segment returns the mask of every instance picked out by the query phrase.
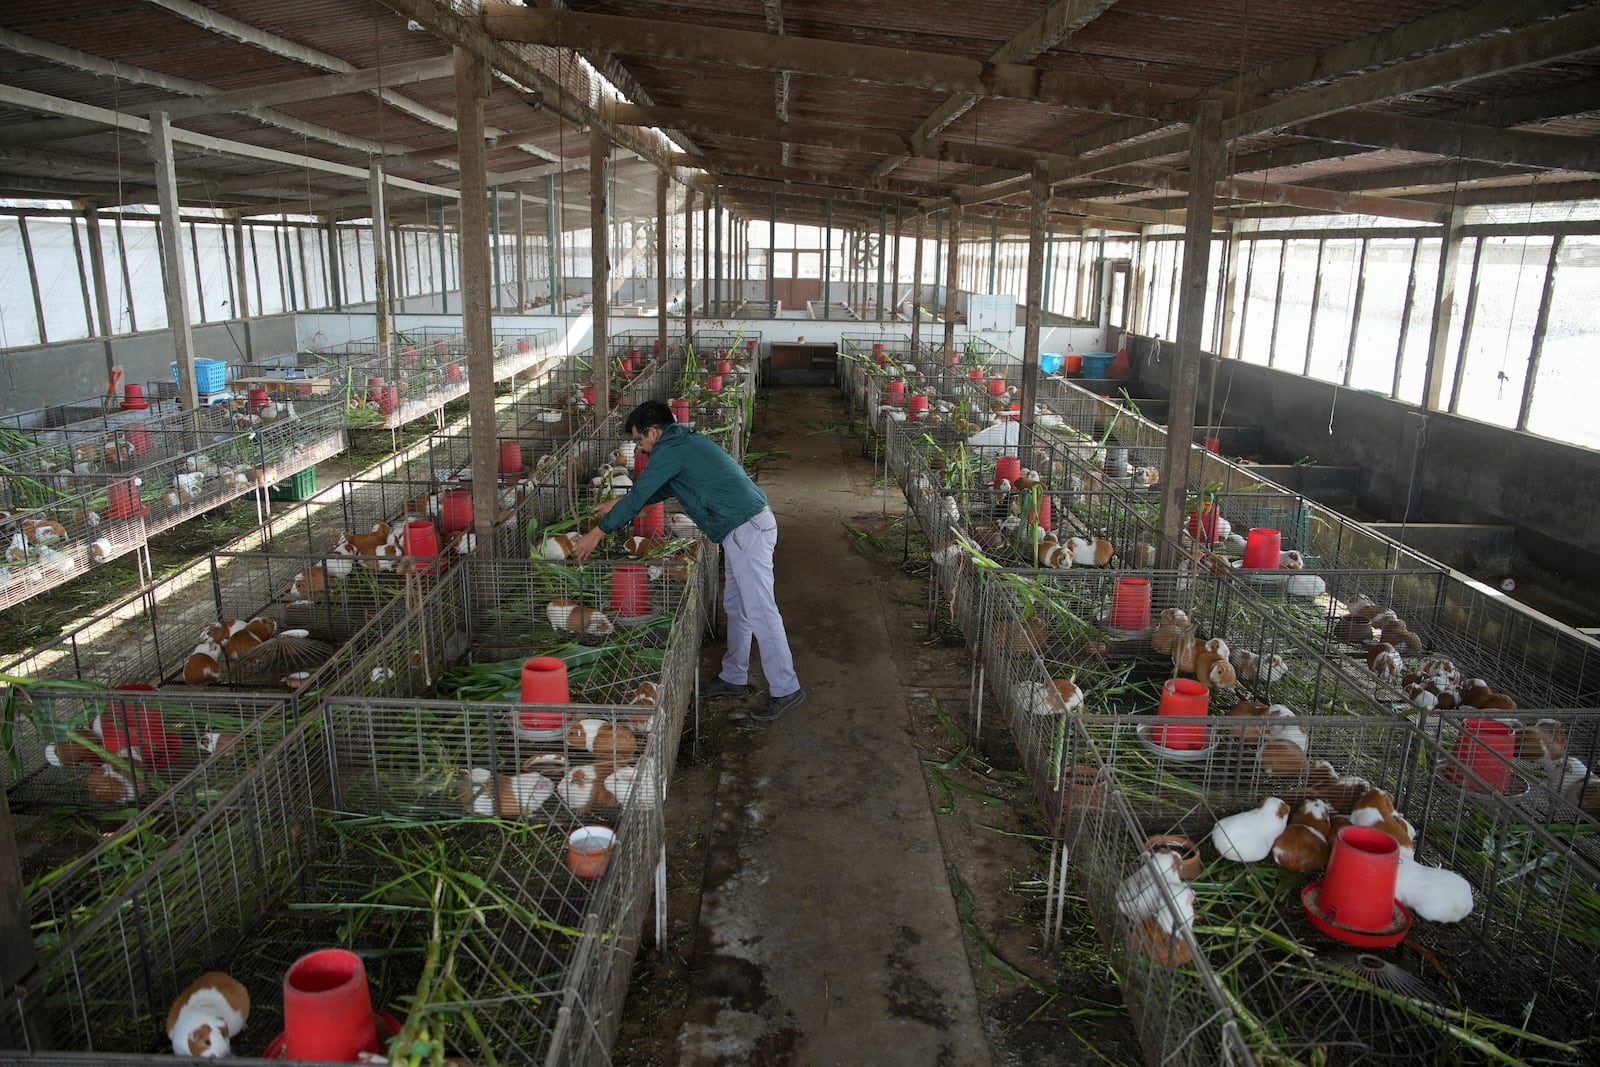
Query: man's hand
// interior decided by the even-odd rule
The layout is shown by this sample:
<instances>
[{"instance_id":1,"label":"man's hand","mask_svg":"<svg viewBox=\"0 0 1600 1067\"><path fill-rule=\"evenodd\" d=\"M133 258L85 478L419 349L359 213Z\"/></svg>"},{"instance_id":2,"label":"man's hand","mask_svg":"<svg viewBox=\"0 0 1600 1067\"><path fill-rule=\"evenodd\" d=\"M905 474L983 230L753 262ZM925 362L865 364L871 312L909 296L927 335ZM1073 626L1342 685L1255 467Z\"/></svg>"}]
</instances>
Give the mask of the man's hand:
<instances>
[{"instance_id":1,"label":"man's hand","mask_svg":"<svg viewBox=\"0 0 1600 1067\"><path fill-rule=\"evenodd\" d=\"M612 508L620 497L609 497L598 501L594 504L593 509L598 517L603 518Z\"/></svg>"},{"instance_id":2,"label":"man's hand","mask_svg":"<svg viewBox=\"0 0 1600 1067\"><path fill-rule=\"evenodd\" d=\"M601 528L597 526L583 534L575 546L574 555L579 560L584 560L593 552L605 535Z\"/></svg>"}]
</instances>

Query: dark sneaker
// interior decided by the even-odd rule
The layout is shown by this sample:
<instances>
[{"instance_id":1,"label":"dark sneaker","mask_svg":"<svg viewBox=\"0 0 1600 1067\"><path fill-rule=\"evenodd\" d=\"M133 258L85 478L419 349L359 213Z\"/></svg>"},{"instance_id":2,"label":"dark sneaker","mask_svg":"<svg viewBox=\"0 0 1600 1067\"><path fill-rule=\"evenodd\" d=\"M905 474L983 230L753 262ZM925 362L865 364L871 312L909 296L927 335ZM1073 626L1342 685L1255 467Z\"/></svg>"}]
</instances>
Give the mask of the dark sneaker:
<instances>
[{"instance_id":1,"label":"dark sneaker","mask_svg":"<svg viewBox=\"0 0 1600 1067\"><path fill-rule=\"evenodd\" d=\"M717 676L709 682L701 684L700 693L702 699L738 699L746 697L749 691L748 685L731 683Z\"/></svg>"},{"instance_id":2,"label":"dark sneaker","mask_svg":"<svg viewBox=\"0 0 1600 1067\"><path fill-rule=\"evenodd\" d=\"M806 698L805 690L801 689L781 697L775 696L770 699L764 707L751 713L751 718L763 722L776 720L787 711L801 704Z\"/></svg>"}]
</instances>

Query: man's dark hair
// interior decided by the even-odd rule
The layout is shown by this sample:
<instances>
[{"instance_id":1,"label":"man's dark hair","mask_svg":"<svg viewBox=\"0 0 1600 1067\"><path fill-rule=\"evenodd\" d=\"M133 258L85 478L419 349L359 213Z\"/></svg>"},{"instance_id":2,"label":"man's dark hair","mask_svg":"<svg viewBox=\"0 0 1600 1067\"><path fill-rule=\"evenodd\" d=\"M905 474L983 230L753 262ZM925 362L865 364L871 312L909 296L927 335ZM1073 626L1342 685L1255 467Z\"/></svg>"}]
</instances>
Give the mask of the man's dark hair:
<instances>
[{"instance_id":1,"label":"man's dark hair","mask_svg":"<svg viewBox=\"0 0 1600 1067\"><path fill-rule=\"evenodd\" d=\"M640 432L644 433L654 426L664 428L674 424L675 420L669 405L658 399L644 401L636 406L627 416L624 425L624 433Z\"/></svg>"}]
</instances>

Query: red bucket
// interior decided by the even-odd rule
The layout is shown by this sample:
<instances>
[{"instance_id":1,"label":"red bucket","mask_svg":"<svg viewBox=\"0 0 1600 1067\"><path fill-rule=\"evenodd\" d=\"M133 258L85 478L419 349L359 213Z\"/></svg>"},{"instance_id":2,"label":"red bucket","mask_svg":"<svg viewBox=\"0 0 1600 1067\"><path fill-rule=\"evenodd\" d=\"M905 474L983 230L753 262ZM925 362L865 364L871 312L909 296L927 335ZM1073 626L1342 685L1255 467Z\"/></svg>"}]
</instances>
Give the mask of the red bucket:
<instances>
[{"instance_id":1,"label":"red bucket","mask_svg":"<svg viewBox=\"0 0 1600 1067\"><path fill-rule=\"evenodd\" d=\"M687 424L690 420L690 409L689 400L682 398L670 399L669 406L674 418L677 422Z\"/></svg>"},{"instance_id":2,"label":"red bucket","mask_svg":"<svg viewBox=\"0 0 1600 1067\"><path fill-rule=\"evenodd\" d=\"M459 363L452 362L445 365L444 370L446 381L453 383L459 383L462 377Z\"/></svg>"},{"instance_id":3,"label":"red bucket","mask_svg":"<svg viewBox=\"0 0 1600 1067\"><path fill-rule=\"evenodd\" d=\"M1461 722L1461 732L1454 741L1453 752L1460 761L1486 783L1490 792L1507 793L1512 785L1513 771L1510 761L1514 754L1514 733L1509 724L1496 719L1474 718ZM1483 791L1483 786L1448 766L1444 776L1459 786L1476 791Z\"/></svg>"},{"instance_id":4,"label":"red bucket","mask_svg":"<svg viewBox=\"0 0 1600 1067\"><path fill-rule=\"evenodd\" d=\"M988 388L990 396L1000 396L1005 394L1007 390L1007 386L1005 378L990 378L988 384Z\"/></svg>"},{"instance_id":5,"label":"red bucket","mask_svg":"<svg viewBox=\"0 0 1600 1067\"><path fill-rule=\"evenodd\" d=\"M1188 725L1173 725L1175 718L1205 718L1208 714L1209 692L1205 685L1187 678L1175 678L1165 682L1158 707L1158 716L1165 720L1152 731L1153 739L1157 744L1169 749L1190 751L1204 748L1209 728L1203 723Z\"/></svg>"},{"instance_id":6,"label":"red bucket","mask_svg":"<svg viewBox=\"0 0 1600 1067\"><path fill-rule=\"evenodd\" d=\"M637 564L625 564L616 566L611 577L610 604L613 611L620 616L631 617L647 614L650 610L648 573L645 566Z\"/></svg>"},{"instance_id":7,"label":"red bucket","mask_svg":"<svg viewBox=\"0 0 1600 1067\"><path fill-rule=\"evenodd\" d=\"M499 448L498 471L501 475L520 473L523 468L522 448L520 441L514 440L500 441Z\"/></svg>"},{"instance_id":8,"label":"red bucket","mask_svg":"<svg viewBox=\"0 0 1600 1067\"><path fill-rule=\"evenodd\" d=\"M891 379L885 383L885 403L897 406L903 404L905 396L905 383L903 379Z\"/></svg>"},{"instance_id":9,"label":"red bucket","mask_svg":"<svg viewBox=\"0 0 1600 1067\"><path fill-rule=\"evenodd\" d=\"M929 399L927 394L912 394L909 398L908 418L912 421L919 421L929 411Z\"/></svg>"},{"instance_id":10,"label":"red bucket","mask_svg":"<svg viewBox=\"0 0 1600 1067\"><path fill-rule=\"evenodd\" d=\"M148 401L144 396L142 384L130 383L125 386L124 398L120 405L122 410L143 410L149 407Z\"/></svg>"},{"instance_id":11,"label":"red bucket","mask_svg":"<svg viewBox=\"0 0 1600 1067\"><path fill-rule=\"evenodd\" d=\"M1081 375L1083 367L1083 356L1080 354L1068 354L1064 356L1064 365L1066 373L1072 375Z\"/></svg>"},{"instance_id":12,"label":"red bucket","mask_svg":"<svg viewBox=\"0 0 1600 1067\"><path fill-rule=\"evenodd\" d=\"M418 573L433 573L437 568L437 533L431 521L424 520L414 520L407 523L405 534L405 553L410 556L417 557L415 568Z\"/></svg>"},{"instance_id":13,"label":"red bucket","mask_svg":"<svg viewBox=\"0 0 1600 1067\"><path fill-rule=\"evenodd\" d=\"M251 387L247 394L247 400L250 412L256 414L263 410L270 402L270 398L265 387Z\"/></svg>"},{"instance_id":14,"label":"red bucket","mask_svg":"<svg viewBox=\"0 0 1600 1067\"><path fill-rule=\"evenodd\" d=\"M1020 476L1021 470L1019 456L998 456L996 461L995 476L996 482L1003 480L1014 483Z\"/></svg>"},{"instance_id":15,"label":"red bucket","mask_svg":"<svg viewBox=\"0 0 1600 1067\"><path fill-rule=\"evenodd\" d=\"M1120 629L1137 630L1148 629L1151 624L1151 589L1148 579L1136 577L1124 577L1118 579L1113 590L1110 613L1108 619L1109 625Z\"/></svg>"},{"instance_id":16,"label":"red bucket","mask_svg":"<svg viewBox=\"0 0 1600 1067\"><path fill-rule=\"evenodd\" d=\"M441 498L441 529L448 536L474 527L474 511L471 493L462 490L446 491Z\"/></svg>"},{"instance_id":17,"label":"red bucket","mask_svg":"<svg viewBox=\"0 0 1600 1067\"><path fill-rule=\"evenodd\" d=\"M1241 565L1243 569L1277 570L1280 565L1280 556L1281 536L1279 531L1265 528L1253 528L1249 531Z\"/></svg>"},{"instance_id":18,"label":"red bucket","mask_svg":"<svg viewBox=\"0 0 1600 1067\"><path fill-rule=\"evenodd\" d=\"M723 377L719 374L713 374L707 376L706 383L706 390L713 393L720 393L723 388Z\"/></svg>"},{"instance_id":19,"label":"red bucket","mask_svg":"<svg viewBox=\"0 0 1600 1067\"><path fill-rule=\"evenodd\" d=\"M633 530L636 535L644 537L657 538L666 536L666 527L664 511L664 502L656 502L643 507L633 521Z\"/></svg>"}]
</instances>

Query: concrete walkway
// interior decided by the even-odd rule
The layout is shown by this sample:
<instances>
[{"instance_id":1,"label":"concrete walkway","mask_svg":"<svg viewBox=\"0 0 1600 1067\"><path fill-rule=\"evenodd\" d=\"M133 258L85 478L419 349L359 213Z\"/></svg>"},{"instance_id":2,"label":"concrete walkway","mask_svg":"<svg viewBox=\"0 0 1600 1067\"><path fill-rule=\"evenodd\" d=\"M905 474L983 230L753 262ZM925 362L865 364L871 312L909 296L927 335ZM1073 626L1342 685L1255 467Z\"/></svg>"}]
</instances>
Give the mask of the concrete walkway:
<instances>
[{"instance_id":1,"label":"concrete walkway","mask_svg":"<svg viewBox=\"0 0 1600 1067\"><path fill-rule=\"evenodd\" d=\"M990 1054L922 766L905 714L918 665L896 661L888 631L892 615L921 609L882 598L873 565L850 548L844 526L856 515L882 509L866 461L845 462L840 434L820 431L839 405L822 390L780 389L771 392L757 448L788 451L760 479L780 522L776 590L808 700L774 724L757 724L744 716L768 697L753 665L751 696L728 719L694 951L689 962L689 1007L678 1041L682 1064L989 1064Z\"/></svg>"}]
</instances>

